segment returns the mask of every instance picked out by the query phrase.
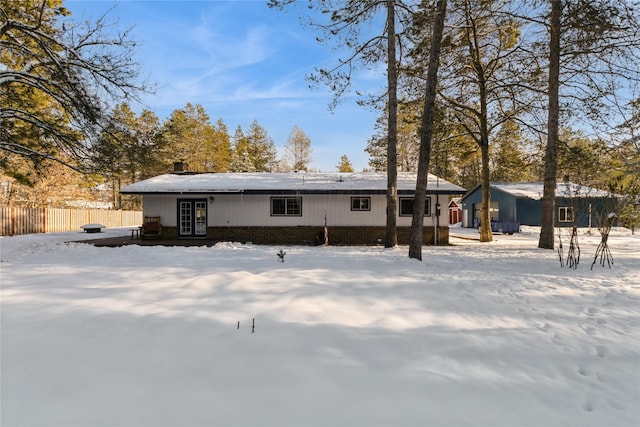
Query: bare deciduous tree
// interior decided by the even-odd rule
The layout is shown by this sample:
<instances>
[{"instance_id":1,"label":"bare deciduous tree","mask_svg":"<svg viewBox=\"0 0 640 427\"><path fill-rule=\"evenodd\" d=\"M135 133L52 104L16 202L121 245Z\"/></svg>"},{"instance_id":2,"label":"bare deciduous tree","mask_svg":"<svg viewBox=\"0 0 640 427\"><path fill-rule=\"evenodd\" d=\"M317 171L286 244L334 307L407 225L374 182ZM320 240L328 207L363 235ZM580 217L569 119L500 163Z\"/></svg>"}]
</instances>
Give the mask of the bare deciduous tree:
<instances>
[{"instance_id":1,"label":"bare deciduous tree","mask_svg":"<svg viewBox=\"0 0 640 427\"><path fill-rule=\"evenodd\" d=\"M283 157L283 162L285 163L288 170L303 171L307 171L311 162L311 155L312 151L310 139L303 130L296 126L294 126L289 135L284 148L285 149L285 153Z\"/></svg>"}]
</instances>

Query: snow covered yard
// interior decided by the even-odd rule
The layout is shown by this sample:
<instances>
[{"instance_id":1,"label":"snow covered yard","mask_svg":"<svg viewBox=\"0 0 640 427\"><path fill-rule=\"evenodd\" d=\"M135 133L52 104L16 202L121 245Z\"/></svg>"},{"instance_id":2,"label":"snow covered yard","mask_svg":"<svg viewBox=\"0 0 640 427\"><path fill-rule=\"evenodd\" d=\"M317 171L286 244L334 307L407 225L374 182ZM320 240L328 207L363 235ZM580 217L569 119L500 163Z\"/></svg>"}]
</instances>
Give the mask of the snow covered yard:
<instances>
[{"instance_id":1,"label":"snow covered yard","mask_svg":"<svg viewBox=\"0 0 640 427\"><path fill-rule=\"evenodd\" d=\"M517 236L498 236L490 245L452 237L453 247L424 247L422 263L407 258L407 248L327 247L274 247L226 243L210 247L143 247L99 248L70 241L97 237L72 233L1 238L1 426L335 426L640 426L640 236L618 229L608 239L615 261L612 269L591 264L600 236L580 235L582 255L577 271L559 267L557 252L537 249L536 229L528 229ZM129 229L110 229L103 236L127 235ZM286 250L285 263L277 262L277 250ZM478 232L452 228L453 235Z\"/></svg>"}]
</instances>

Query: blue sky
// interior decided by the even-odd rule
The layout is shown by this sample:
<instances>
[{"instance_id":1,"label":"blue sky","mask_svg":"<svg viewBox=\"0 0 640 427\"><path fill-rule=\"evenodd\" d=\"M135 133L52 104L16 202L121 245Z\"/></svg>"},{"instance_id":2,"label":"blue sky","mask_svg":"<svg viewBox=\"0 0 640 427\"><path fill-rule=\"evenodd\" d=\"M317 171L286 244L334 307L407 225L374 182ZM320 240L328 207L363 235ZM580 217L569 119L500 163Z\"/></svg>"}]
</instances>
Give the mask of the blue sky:
<instances>
[{"instance_id":1,"label":"blue sky","mask_svg":"<svg viewBox=\"0 0 640 427\"><path fill-rule=\"evenodd\" d=\"M239 124L245 131L254 119L272 136L281 157L289 132L296 125L310 137L313 150L312 168L324 171L334 171L342 155L348 156L357 172L368 166L368 155L363 151L374 130L375 119L380 114L357 105L355 91L347 95L332 113L327 107L333 97L325 85L311 89L305 77L317 67L328 67L337 63L340 53L332 42L321 44L316 41L317 31L300 23L300 14L309 12L302 4L283 11L268 9L266 0L246 1L163 1L124 0L119 1L66 0L65 6L72 11L74 18L96 18L111 9L108 21L117 23L121 30L133 26L132 38L141 42L136 52L136 59L141 65L143 75L158 86L155 96L144 96L144 107L155 112L163 121L174 110L184 107L189 102L203 106L213 122L222 117L232 135ZM355 76L354 89L378 93L387 84L382 64L379 69L358 71Z\"/></svg>"}]
</instances>

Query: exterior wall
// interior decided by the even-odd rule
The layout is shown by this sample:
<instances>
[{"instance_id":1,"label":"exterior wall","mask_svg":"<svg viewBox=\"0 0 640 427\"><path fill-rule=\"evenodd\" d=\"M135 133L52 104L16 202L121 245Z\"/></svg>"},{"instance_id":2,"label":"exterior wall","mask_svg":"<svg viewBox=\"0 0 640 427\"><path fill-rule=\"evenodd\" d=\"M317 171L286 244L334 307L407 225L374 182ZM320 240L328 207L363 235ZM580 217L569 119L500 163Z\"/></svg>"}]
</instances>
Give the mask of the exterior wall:
<instances>
[{"instance_id":1,"label":"exterior wall","mask_svg":"<svg viewBox=\"0 0 640 427\"><path fill-rule=\"evenodd\" d=\"M572 207L574 212L576 226L581 227L598 226L600 220L615 210L616 202L614 198L570 198L556 197L555 208L555 226L573 226L573 222L559 222L559 207ZM521 225L540 226L541 222L542 201L525 198L517 198L510 194L491 188L490 195L492 204L496 202L499 204L499 221L519 221ZM473 227L475 217L474 206L481 203L481 192L479 188L465 196L462 202L462 207L468 217L468 221L462 224L466 227Z\"/></svg>"},{"instance_id":2,"label":"exterior wall","mask_svg":"<svg viewBox=\"0 0 640 427\"><path fill-rule=\"evenodd\" d=\"M246 243L265 244L314 245L324 244L324 231L322 226L300 226L296 227L278 226L269 227L235 226L228 227L207 227L207 239L219 241L234 241ZM384 243L385 227L379 226L367 226L363 227L349 226L342 227L328 227L328 239L330 245L378 245ZM410 227L397 227L398 244L405 245L409 243ZM426 246L434 243L434 237L435 227L423 227L423 241ZM438 227L438 244L445 245L449 243L449 227ZM177 227L163 227L163 237L168 239L177 238Z\"/></svg>"},{"instance_id":3,"label":"exterior wall","mask_svg":"<svg viewBox=\"0 0 640 427\"><path fill-rule=\"evenodd\" d=\"M491 204L497 204L498 213L498 217L493 219L504 222L512 222L517 221L516 204L516 199L512 196L506 193L492 189L490 193L491 197Z\"/></svg>"},{"instance_id":4,"label":"exterior wall","mask_svg":"<svg viewBox=\"0 0 640 427\"><path fill-rule=\"evenodd\" d=\"M163 226L176 227L177 225L177 197L173 195L143 195L143 216L159 216Z\"/></svg>"},{"instance_id":5,"label":"exterior wall","mask_svg":"<svg viewBox=\"0 0 640 427\"><path fill-rule=\"evenodd\" d=\"M479 211L482 206L482 190L480 186L472 192L464 197L462 201L462 210L467 212L468 217L465 226L468 227L475 227L480 219ZM508 219L502 219L503 217L507 217L515 208L510 207L508 200L504 195L490 189L490 211L491 219L497 221L512 221ZM502 213L504 204L504 214Z\"/></svg>"},{"instance_id":6,"label":"exterior wall","mask_svg":"<svg viewBox=\"0 0 640 427\"><path fill-rule=\"evenodd\" d=\"M541 200L523 199L516 199L516 205L517 217L523 225L537 226L541 225Z\"/></svg>"},{"instance_id":7,"label":"exterior wall","mask_svg":"<svg viewBox=\"0 0 640 427\"><path fill-rule=\"evenodd\" d=\"M578 227L599 227L609 214L616 211L617 203L616 199L612 198L584 198L578 199L556 198L556 211L555 218L556 226L574 226L569 222L559 223L558 207L572 207L574 212L575 224Z\"/></svg>"},{"instance_id":8,"label":"exterior wall","mask_svg":"<svg viewBox=\"0 0 640 427\"><path fill-rule=\"evenodd\" d=\"M351 211L351 195L310 195L306 194L300 196L302 200L302 216L271 216L271 201L272 195L216 195L213 203L209 204L208 218L210 226L311 226L324 225L325 214L328 224L338 226L373 226L385 223L386 201L383 195L362 196L371 198L371 211ZM404 217L399 219L399 223L403 223Z\"/></svg>"},{"instance_id":9,"label":"exterior wall","mask_svg":"<svg viewBox=\"0 0 640 427\"><path fill-rule=\"evenodd\" d=\"M539 200L525 199L517 198L510 194L491 188L490 191L490 199L492 207L497 207L498 213L496 220L502 222L519 222L524 225L540 225L540 221L541 213ZM467 211L467 222L462 224L466 227L474 227L476 224L476 215L474 207L480 206L482 202L481 187L478 187L472 192L465 196L462 201L462 205L463 211Z\"/></svg>"},{"instance_id":10,"label":"exterior wall","mask_svg":"<svg viewBox=\"0 0 640 427\"><path fill-rule=\"evenodd\" d=\"M461 202L461 207L463 211L463 226L469 228L474 227L475 213L474 206L481 203L481 195L480 186L473 191L469 194L465 195Z\"/></svg>"},{"instance_id":11,"label":"exterior wall","mask_svg":"<svg viewBox=\"0 0 640 427\"><path fill-rule=\"evenodd\" d=\"M187 194L183 195L143 195L143 211L145 216L160 216L163 229L163 238L178 238L177 221L177 200L207 199L207 239L249 242L265 244L315 244L325 242L323 229L326 214L330 245L375 245L384 240L386 220L386 195L324 195L302 194L302 216L271 216L271 195L239 194ZM431 211L435 213L437 201L441 205L439 218L438 239L439 244L448 244L448 211L445 207L449 197L445 195L428 195L431 199ZM400 244L408 244L412 216L397 216L398 240ZM426 216L424 222L424 244L434 243L435 216ZM351 197L370 197L370 211L351 211Z\"/></svg>"},{"instance_id":12,"label":"exterior wall","mask_svg":"<svg viewBox=\"0 0 640 427\"><path fill-rule=\"evenodd\" d=\"M177 227L177 199L208 199L208 210L207 214L209 227L236 227L323 226L325 217L329 226L384 226L386 222L386 197L382 195L302 195L302 216L271 216L270 205L271 195L216 194L212 196L204 194L191 194L187 195L143 195L143 211L145 216L160 216L163 227ZM436 201L440 202L441 206L438 224L448 224L448 210L443 208L448 199L447 195L430 195L432 211L435 211ZM371 211L351 211L351 197L371 197ZM397 227L410 227L412 216L397 216ZM436 218L428 215L424 221L424 226L433 226Z\"/></svg>"}]
</instances>

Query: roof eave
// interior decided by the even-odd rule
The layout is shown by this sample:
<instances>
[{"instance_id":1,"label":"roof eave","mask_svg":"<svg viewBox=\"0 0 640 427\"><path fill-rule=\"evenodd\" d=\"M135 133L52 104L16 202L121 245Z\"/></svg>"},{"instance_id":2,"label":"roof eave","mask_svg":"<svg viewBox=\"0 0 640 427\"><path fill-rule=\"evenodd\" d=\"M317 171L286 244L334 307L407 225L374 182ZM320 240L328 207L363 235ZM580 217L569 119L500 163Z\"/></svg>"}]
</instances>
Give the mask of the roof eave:
<instances>
[{"instance_id":1,"label":"roof eave","mask_svg":"<svg viewBox=\"0 0 640 427\"><path fill-rule=\"evenodd\" d=\"M248 189L244 190L167 190L161 191L157 190L153 191L133 191L121 190L119 194L138 195L163 195L200 194L214 194L218 195L225 194L246 194L261 195L275 194L279 195L286 194L304 195L304 194L327 195L338 195L342 194L347 195L354 194L377 195L385 195L387 190L375 189L343 189L329 190L317 189L297 190L285 189L287 190L271 189L267 190L265 189L255 190ZM465 195L466 191L454 189L431 189L427 188L427 194ZM398 190L398 195L411 195L416 192L413 190Z\"/></svg>"}]
</instances>

